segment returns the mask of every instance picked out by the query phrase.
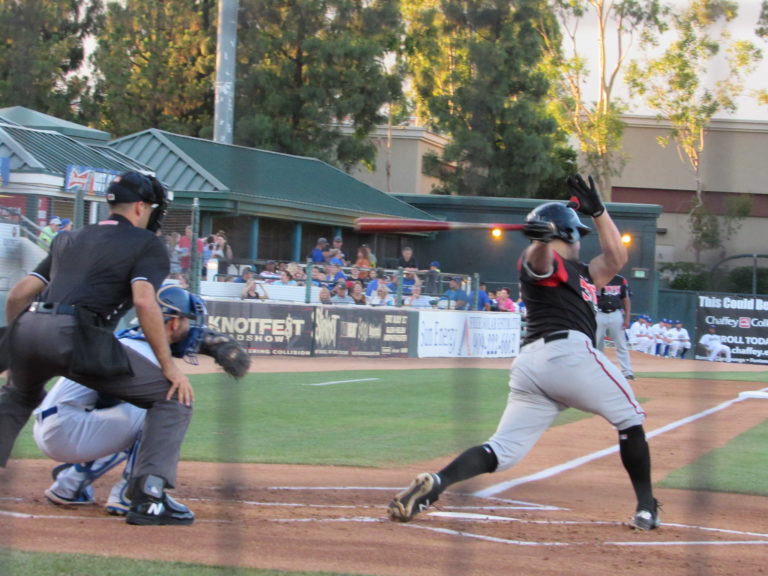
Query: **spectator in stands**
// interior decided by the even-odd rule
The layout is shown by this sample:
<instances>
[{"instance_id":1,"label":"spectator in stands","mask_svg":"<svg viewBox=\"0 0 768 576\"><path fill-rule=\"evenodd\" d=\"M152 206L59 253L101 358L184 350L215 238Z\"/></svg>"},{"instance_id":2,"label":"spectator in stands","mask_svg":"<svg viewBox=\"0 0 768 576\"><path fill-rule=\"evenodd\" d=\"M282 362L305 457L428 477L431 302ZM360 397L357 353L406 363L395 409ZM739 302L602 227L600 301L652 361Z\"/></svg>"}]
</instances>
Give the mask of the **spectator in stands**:
<instances>
[{"instance_id":1,"label":"spectator in stands","mask_svg":"<svg viewBox=\"0 0 768 576\"><path fill-rule=\"evenodd\" d=\"M297 285L303 286L306 285L306 276L304 270L298 263L294 262L289 262L286 266L286 270L290 273L294 281L296 281Z\"/></svg>"},{"instance_id":2,"label":"spectator in stands","mask_svg":"<svg viewBox=\"0 0 768 576\"><path fill-rule=\"evenodd\" d=\"M335 286L332 294L331 299L334 304L355 304L354 300L348 293L348 289L346 281L339 281Z\"/></svg>"},{"instance_id":3,"label":"spectator in stands","mask_svg":"<svg viewBox=\"0 0 768 576\"><path fill-rule=\"evenodd\" d=\"M319 300L321 304L332 304L332 298L331 293L327 286L322 286L319 292Z\"/></svg>"},{"instance_id":4,"label":"spectator in stands","mask_svg":"<svg viewBox=\"0 0 768 576\"><path fill-rule=\"evenodd\" d=\"M326 283L332 288L340 281L346 281L346 276L341 269L340 265L335 262L331 261L326 265Z\"/></svg>"},{"instance_id":5,"label":"spectator in stands","mask_svg":"<svg viewBox=\"0 0 768 576\"><path fill-rule=\"evenodd\" d=\"M447 307L451 309L460 310L468 310L469 298L466 292L462 287L463 277L457 276L450 279L448 291L447 289L440 298L440 300L447 301Z\"/></svg>"},{"instance_id":6,"label":"spectator in stands","mask_svg":"<svg viewBox=\"0 0 768 576\"><path fill-rule=\"evenodd\" d=\"M374 295L380 283L389 284L389 279L383 269L371 269L369 275L369 281L366 286L366 296L370 297Z\"/></svg>"},{"instance_id":7,"label":"spectator in stands","mask_svg":"<svg viewBox=\"0 0 768 576\"><path fill-rule=\"evenodd\" d=\"M241 294L241 298L246 299L261 299L265 300L269 298L266 288L263 283L252 277L246 284Z\"/></svg>"},{"instance_id":8,"label":"spectator in stands","mask_svg":"<svg viewBox=\"0 0 768 576\"><path fill-rule=\"evenodd\" d=\"M370 249L364 244L358 248L357 255L354 265L360 269L360 279L367 281L369 278L369 270L374 268L374 265L371 259Z\"/></svg>"},{"instance_id":9,"label":"spectator in stands","mask_svg":"<svg viewBox=\"0 0 768 576\"><path fill-rule=\"evenodd\" d=\"M280 275L280 278L271 284L278 286L294 286L298 283L294 279L292 274L287 270L283 270Z\"/></svg>"},{"instance_id":10,"label":"spectator in stands","mask_svg":"<svg viewBox=\"0 0 768 576\"><path fill-rule=\"evenodd\" d=\"M187 225L184 234L179 240L177 248L178 247L180 254L180 262L182 273L188 274L191 267L191 258L192 236L193 231L191 225ZM201 258L203 253L204 245L203 239L196 239L196 248L199 259ZM226 274L226 270L220 271L221 274Z\"/></svg>"},{"instance_id":11,"label":"spectator in stands","mask_svg":"<svg viewBox=\"0 0 768 576\"><path fill-rule=\"evenodd\" d=\"M317 263L326 263L326 252L328 249L329 244L326 238L320 237L317 241L315 247L312 251L309 258L312 262Z\"/></svg>"},{"instance_id":12,"label":"spectator in stands","mask_svg":"<svg viewBox=\"0 0 768 576\"><path fill-rule=\"evenodd\" d=\"M410 295L414 286L422 284L418 278L415 273L415 269L408 269L403 272L402 287L402 295Z\"/></svg>"},{"instance_id":13,"label":"spectator in stands","mask_svg":"<svg viewBox=\"0 0 768 576\"><path fill-rule=\"evenodd\" d=\"M327 262L332 263L338 265L340 268L346 265L342 257L342 255L340 251L334 248L330 248L327 253Z\"/></svg>"},{"instance_id":14,"label":"spectator in stands","mask_svg":"<svg viewBox=\"0 0 768 576\"><path fill-rule=\"evenodd\" d=\"M411 246L404 246L401 251L401 254L398 260L398 267L401 267L405 269L415 270L419 269L417 261L414 256L413 249Z\"/></svg>"},{"instance_id":15,"label":"spectator in stands","mask_svg":"<svg viewBox=\"0 0 768 576\"><path fill-rule=\"evenodd\" d=\"M485 284L480 284L477 293L477 311L491 311L491 304L490 297L487 291L487 288ZM475 299L475 294L469 294L473 309L475 305L474 301Z\"/></svg>"},{"instance_id":16,"label":"spectator in stands","mask_svg":"<svg viewBox=\"0 0 768 576\"><path fill-rule=\"evenodd\" d=\"M389 287L384 282L380 282L376 289L375 293L368 299L368 303L372 306L394 306L395 302L393 297L390 293Z\"/></svg>"},{"instance_id":17,"label":"spectator in stands","mask_svg":"<svg viewBox=\"0 0 768 576\"><path fill-rule=\"evenodd\" d=\"M59 232L68 232L72 231L73 227L73 224L71 219L67 218L62 218L61 220L61 224L59 228Z\"/></svg>"},{"instance_id":18,"label":"spectator in stands","mask_svg":"<svg viewBox=\"0 0 768 576\"><path fill-rule=\"evenodd\" d=\"M245 266L242 270L240 275L231 280L235 283L243 283L247 284L250 281L254 279L254 273L253 269L249 266Z\"/></svg>"},{"instance_id":19,"label":"spectator in stands","mask_svg":"<svg viewBox=\"0 0 768 576\"><path fill-rule=\"evenodd\" d=\"M425 291L429 294L438 294L440 287L440 276L441 272L440 267L440 262L436 261L432 261L426 276L426 282Z\"/></svg>"},{"instance_id":20,"label":"spectator in stands","mask_svg":"<svg viewBox=\"0 0 768 576\"><path fill-rule=\"evenodd\" d=\"M340 236L335 236L331 248L337 251L336 256L342 262L341 266L347 266L349 263L347 259L346 255L343 249L343 238Z\"/></svg>"},{"instance_id":21,"label":"spectator in stands","mask_svg":"<svg viewBox=\"0 0 768 576\"><path fill-rule=\"evenodd\" d=\"M166 247L168 252L170 263L170 274L179 274L182 270L180 262L180 256L178 248L178 244L181 236L178 232L172 232L166 235Z\"/></svg>"},{"instance_id":22,"label":"spectator in stands","mask_svg":"<svg viewBox=\"0 0 768 576\"><path fill-rule=\"evenodd\" d=\"M214 235L215 248L212 253L212 257L217 258L219 263L218 269L220 274L227 274L229 270L229 267L234 257L232 248L228 242L226 231L220 230Z\"/></svg>"},{"instance_id":23,"label":"spectator in stands","mask_svg":"<svg viewBox=\"0 0 768 576\"><path fill-rule=\"evenodd\" d=\"M352 289L352 285L356 282L364 283L360 276L360 269L356 266L352 266L349 271L347 278L347 283L350 290Z\"/></svg>"},{"instance_id":24,"label":"spectator in stands","mask_svg":"<svg viewBox=\"0 0 768 576\"><path fill-rule=\"evenodd\" d=\"M324 266L320 265L313 265L311 274L312 276L311 281L314 286L319 286L321 287L326 285L326 275Z\"/></svg>"},{"instance_id":25,"label":"spectator in stands","mask_svg":"<svg viewBox=\"0 0 768 576\"><path fill-rule=\"evenodd\" d=\"M510 289L506 287L497 290L496 296L497 304L497 310L504 312L517 312L517 307L515 301L511 298L510 293Z\"/></svg>"},{"instance_id":26,"label":"spectator in stands","mask_svg":"<svg viewBox=\"0 0 768 576\"><path fill-rule=\"evenodd\" d=\"M367 305L367 298L363 289L362 283L359 281L355 281L352 285L352 290L350 295L355 304L360 305Z\"/></svg>"},{"instance_id":27,"label":"spectator in stands","mask_svg":"<svg viewBox=\"0 0 768 576\"><path fill-rule=\"evenodd\" d=\"M362 244L361 247L363 247L367 249L368 257L369 260L372 268L376 268L377 266L377 258L370 247L366 244Z\"/></svg>"},{"instance_id":28,"label":"spectator in stands","mask_svg":"<svg viewBox=\"0 0 768 576\"><path fill-rule=\"evenodd\" d=\"M58 234L61 224L61 219L55 216L50 219L47 226L42 229L39 235L39 241L41 245L46 248L50 248L51 243L56 235Z\"/></svg>"},{"instance_id":29,"label":"spectator in stands","mask_svg":"<svg viewBox=\"0 0 768 576\"><path fill-rule=\"evenodd\" d=\"M177 285L185 289L188 289L189 285L188 279L186 275L179 273L170 273L164 282L164 284L172 284Z\"/></svg>"},{"instance_id":30,"label":"spectator in stands","mask_svg":"<svg viewBox=\"0 0 768 576\"><path fill-rule=\"evenodd\" d=\"M267 283L273 283L281 278L281 274L277 270L277 265L276 261L272 260L268 260L265 264L263 269L259 274L260 279Z\"/></svg>"},{"instance_id":31,"label":"spectator in stands","mask_svg":"<svg viewBox=\"0 0 768 576\"><path fill-rule=\"evenodd\" d=\"M410 295L404 297L402 305L413 308L431 308L433 299L423 294L421 285L415 285L412 289Z\"/></svg>"}]
</instances>

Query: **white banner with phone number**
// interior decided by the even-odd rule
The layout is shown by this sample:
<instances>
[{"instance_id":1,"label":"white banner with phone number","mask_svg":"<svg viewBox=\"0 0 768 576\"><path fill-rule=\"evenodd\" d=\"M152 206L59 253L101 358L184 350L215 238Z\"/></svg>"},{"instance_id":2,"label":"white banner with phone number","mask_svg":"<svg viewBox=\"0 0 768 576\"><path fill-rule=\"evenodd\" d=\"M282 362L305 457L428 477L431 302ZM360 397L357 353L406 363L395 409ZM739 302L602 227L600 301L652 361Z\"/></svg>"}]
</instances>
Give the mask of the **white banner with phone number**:
<instances>
[{"instance_id":1,"label":"white banner with phone number","mask_svg":"<svg viewBox=\"0 0 768 576\"><path fill-rule=\"evenodd\" d=\"M516 357L519 353L521 334L521 318L519 313L491 312L420 311L418 321L417 357L458 357L497 358Z\"/></svg>"}]
</instances>

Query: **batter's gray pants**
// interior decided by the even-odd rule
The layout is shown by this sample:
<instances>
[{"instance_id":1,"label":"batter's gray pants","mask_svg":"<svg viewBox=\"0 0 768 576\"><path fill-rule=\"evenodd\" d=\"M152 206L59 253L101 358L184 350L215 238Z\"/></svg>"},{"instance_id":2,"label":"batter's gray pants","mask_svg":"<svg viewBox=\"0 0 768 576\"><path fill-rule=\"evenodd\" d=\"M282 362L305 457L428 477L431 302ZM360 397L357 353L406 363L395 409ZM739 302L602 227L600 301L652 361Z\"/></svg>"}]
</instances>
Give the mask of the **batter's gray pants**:
<instances>
[{"instance_id":1,"label":"batter's gray pants","mask_svg":"<svg viewBox=\"0 0 768 576\"><path fill-rule=\"evenodd\" d=\"M16 438L34 410L44 397L46 381L55 376L65 376L93 389L119 398L147 410L142 443L133 473L134 477L152 474L164 478L170 488L175 486L180 449L192 416L192 409L177 401L164 399L170 387L160 368L133 350L125 348L135 375L105 378L73 376L69 370L75 327L75 316L26 312L17 320L10 344L11 362L8 383L0 391L0 466L5 466Z\"/></svg>"}]
</instances>

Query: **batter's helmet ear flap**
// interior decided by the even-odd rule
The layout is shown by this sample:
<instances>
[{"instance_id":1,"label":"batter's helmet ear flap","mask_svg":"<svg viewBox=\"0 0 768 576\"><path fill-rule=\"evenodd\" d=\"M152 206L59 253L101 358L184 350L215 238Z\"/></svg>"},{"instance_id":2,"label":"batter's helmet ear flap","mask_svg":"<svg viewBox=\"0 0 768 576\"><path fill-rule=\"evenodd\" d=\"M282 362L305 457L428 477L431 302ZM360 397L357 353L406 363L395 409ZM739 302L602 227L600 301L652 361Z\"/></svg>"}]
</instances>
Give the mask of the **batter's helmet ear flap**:
<instances>
[{"instance_id":1,"label":"batter's helmet ear flap","mask_svg":"<svg viewBox=\"0 0 768 576\"><path fill-rule=\"evenodd\" d=\"M576 211L569 207L565 204L557 202L549 202L539 206L530 212L526 218L526 222L541 222L552 223L556 226L557 232L554 237L569 243L574 243L580 240L581 237L589 233L592 230L581 222Z\"/></svg>"}]
</instances>

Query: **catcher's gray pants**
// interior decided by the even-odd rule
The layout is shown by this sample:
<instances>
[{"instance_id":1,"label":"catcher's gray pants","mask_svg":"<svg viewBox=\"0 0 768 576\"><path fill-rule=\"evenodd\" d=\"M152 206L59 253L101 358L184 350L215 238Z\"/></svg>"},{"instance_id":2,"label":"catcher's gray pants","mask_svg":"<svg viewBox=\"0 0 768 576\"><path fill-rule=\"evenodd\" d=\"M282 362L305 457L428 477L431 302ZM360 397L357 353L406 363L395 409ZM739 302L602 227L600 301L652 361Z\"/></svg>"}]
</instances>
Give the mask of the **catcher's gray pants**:
<instances>
[{"instance_id":1,"label":"catcher's gray pants","mask_svg":"<svg viewBox=\"0 0 768 576\"><path fill-rule=\"evenodd\" d=\"M147 410L142 443L133 473L136 478L150 473L164 478L168 486L174 488L180 449L192 415L192 409L177 401L164 399L170 387L160 368L132 349L125 349L135 375L105 378L74 376L69 371L75 325L75 316L26 312L17 320L10 343L11 363L8 383L0 391L0 466L5 466L16 438L33 411L45 395L44 386L49 379L55 376L65 376L97 391L112 395Z\"/></svg>"},{"instance_id":2,"label":"catcher's gray pants","mask_svg":"<svg viewBox=\"0 0 768 576\"><path fill-rule=\"evenodd\" d=\"M609 336L613 339L616 349L616 356L621 366L622 372L625 376L632 374L626 334L624 327L624 310L616 310L609 313L598 311L596 317L597 326L596 333L596 344L598 349L603 351L604 347L604 337Z\"/></svg>"}]
</instances>

